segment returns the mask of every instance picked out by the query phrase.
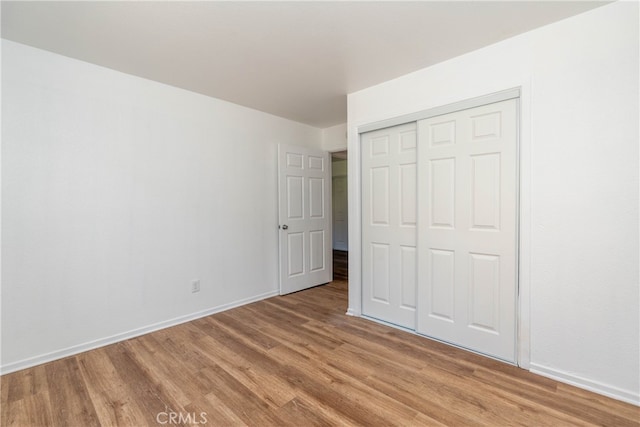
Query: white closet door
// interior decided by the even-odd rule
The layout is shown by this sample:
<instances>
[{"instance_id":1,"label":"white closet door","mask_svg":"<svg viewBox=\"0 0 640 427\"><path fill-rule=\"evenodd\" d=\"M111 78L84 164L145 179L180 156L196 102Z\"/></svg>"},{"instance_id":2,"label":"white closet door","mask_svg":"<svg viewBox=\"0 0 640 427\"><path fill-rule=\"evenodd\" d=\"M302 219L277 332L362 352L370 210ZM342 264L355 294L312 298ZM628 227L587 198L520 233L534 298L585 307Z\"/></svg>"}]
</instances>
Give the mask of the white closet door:
<instances>
[{"instance_id":1,"label":"white closet door","mask_svg":"<svg viewBox=\"0 0 640 427\"><path fill-rule=\"evenodd\" d=\"M419 145L418 155L419 173L418 209L420 213L418 239L419 255L418 315L417 332L501 359L515 363L516 314L516 226L517 175L516 168L517 150L516 99L479 107L418 121Z\"/></svg>"},{"instance_id":2,"label":"white closet door","mask_svg":"<svg viewBox=\"0 0 640 427\"><path fill-rule=\"evenodd\" d=\"M411 329L415 329L416 281L416 238L416 122L367 133L361 135L362 169L362 268L363 314Z\"/></svg>"}]
</instances>

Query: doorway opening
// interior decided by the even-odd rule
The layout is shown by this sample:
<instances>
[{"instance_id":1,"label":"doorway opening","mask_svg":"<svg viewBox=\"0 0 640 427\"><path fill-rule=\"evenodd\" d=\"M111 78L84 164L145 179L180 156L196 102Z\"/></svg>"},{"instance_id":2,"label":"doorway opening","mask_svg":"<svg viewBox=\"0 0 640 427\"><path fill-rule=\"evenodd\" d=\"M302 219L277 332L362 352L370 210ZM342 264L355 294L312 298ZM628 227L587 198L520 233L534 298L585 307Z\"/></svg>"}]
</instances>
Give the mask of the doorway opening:
<instances>
[{"instance_id":1,"label":"doorway opening","mask_svg":"<svg viewBox=\"0 0 640 427\"><path fill-rule=\"evenodd\" d=\"M348 186L347 181L347 151L339 151L331 154L332 166L332 202L333 256L333 280L337 280L348 281L348 255L349 251L348 238L348 201L347 190Z\"/></svg>"}]
</instances>

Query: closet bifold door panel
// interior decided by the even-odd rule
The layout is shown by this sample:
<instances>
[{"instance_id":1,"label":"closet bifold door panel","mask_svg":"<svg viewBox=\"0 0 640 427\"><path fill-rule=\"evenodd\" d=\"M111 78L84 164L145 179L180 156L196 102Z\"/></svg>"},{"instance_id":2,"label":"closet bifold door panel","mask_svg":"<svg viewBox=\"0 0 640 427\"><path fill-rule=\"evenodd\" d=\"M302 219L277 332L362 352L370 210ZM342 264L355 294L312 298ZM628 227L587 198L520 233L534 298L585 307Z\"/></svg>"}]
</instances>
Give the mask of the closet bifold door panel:
<instances>
[{"instance_id":1,"label":"closet bifold door panel","mask_svg":"<svg viewBox=\"0 0 640 427\"><path fill-rule=\"evenodd\" d=\"M418 182L417 186L418 220L418 240L417 332L421 334L513 363L516 358L517 241L517 99L504 101L426 119L418 121ZM382 183L387 175L376 176ZM377 254L381 263L384 257Z\"/></svg>"},{"instance_id":2,"label":"closet bifold door panel","mask_svg":"<svg viewBox=\"0 0 640 427\"><path fill-rule=\"evenodd\" d=\"M361 134L362 237L362 313L368 316L410 329L415 329L416 284L417 280L416 223L416 205L417 201L416 186L416 155L417 149L416 122L405 124Z\"/></svg>"}]
</instances>

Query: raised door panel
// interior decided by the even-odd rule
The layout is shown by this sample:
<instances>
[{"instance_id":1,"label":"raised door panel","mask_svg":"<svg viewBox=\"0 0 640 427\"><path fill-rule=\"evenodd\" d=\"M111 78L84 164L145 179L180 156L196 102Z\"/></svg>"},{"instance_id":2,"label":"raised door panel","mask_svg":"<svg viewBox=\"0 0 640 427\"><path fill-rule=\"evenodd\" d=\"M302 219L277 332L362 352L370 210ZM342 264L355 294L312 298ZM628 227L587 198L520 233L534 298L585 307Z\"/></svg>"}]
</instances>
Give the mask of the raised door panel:
<instances>
[{"instance_id":1,"label":"raised door panel","mask_svg":"<svg viewBox=\"0 0 640 427\"><path fill-rule=\"evenodd\" d=\"M428 135L428 144L430 148L449 146L455 144L456 126L456 120L446 120L430 123L425 129Z\"/></svg>"},{"instance_id":2,"label":"raised door panel","mask_svg":"<svg viewBox=\"0 0 640 427\"><path fill-rule=\"evenodd\" d=\"M471 127L471 142L483 142L489 140L494 140L501 137L502 121L502 115L501 111L492 111L476 115L470 117Z\"/></svg>"},{"instance_id":3,"label":"raised door panel","mask_svg":"<svg viewBox=\"0 0 640 427\"><path fill-rule=\"evenodd\" d=\"M370 169L370 173L371 177L370 182L371 184L369 190L371 203L369 207L370 211L371 225L380 226L386 226L390 225L390 208L389 197L390 195L389 166L383 166Z\"/></svg>"},{"instance_id":4,"label":"raised door panel","mask_svg":"<svg viewBox=\"0 0 640 427\"><path fill-rule=\"evenodd\" d=\"M437 249L429 249L429 263L428 267L429 275L426 285L429 289L429 304L425 307L430 317L447 322L453 322L455 317L454 308L455 300L454 296L455 288L455 252L451 250Z\"/></svg>"},{"instance_id":5,"label":"raised door panel","mask_svg":"<svg viewBox=\"0 0 640 427\"><path fill-rule=\"evenodd\" d=\"M310 240L310 264L309 268L311 272L319 271L324 269L326 265L326 261L325 256L326 252L325 243L326 242L324 230L314 230L309 232Z\"/></svg>"},{"instance_id":6,"label":"raised door panel","mask_svg":"<svg viewBox=\"0 0 640 427\"><path fill-rule=\"evenodd\" d=\"M471 253L469 257L469 326L473 328L477 328L487 332L495 334L499 333L500 310L499 309L500 301L499 297L500 289L500 257L496 255Z\"/></svg>"},{"instance_id":7,"label":"raised door panel","mask_svg":"<svg viewBox=\"0 0 640 427\"><path fill-rule=\"evenodd\" d=\"M310 155L309 157L308 155L308 169L310 170L323 171L325 170L325 159L322 157Z\"/></svg>"},{"instance_id":8,"label":"raised door panel","mask_svg":"<svg viewBox=\"0 0 640 427\"><path fill-rule=\"evenodd\" d=\"M399 205L400 211L400 225L406 227L416 227L416 218L417 212L416 207L417 199L416 201L417 193L416 187L417 183L417 171L415 163L399 165L399 181L400 201Z\"/></svg>"},{"instance_id":9,"label":"raised door panel","mask_svg":"<svg viewBox=\"0 0 640 427\"><path fill-rule=\"evenodd\" d=\"M390 248L388 244L376 243L372 243L370 247L370 256L373 262L371 264L371 275L372 279L371 284L371 297L375 300L387 304L389 303L390 285Z\"/></svg>"},{"instance_id":10,"label":"raised door panel","mask_svg":"<svg viewBox=\"0 0 640 427\"><path fill-rule=\"evenodd\" d=\"M322 219L325 215L325 187L325 182L324 178L320 178L311 177L309 180L309 201L310 205L309 210L309 218L318 219Z\"/></svg>"},{"instance_id":11,"label":"raised door panel","mask_svg":"<svg viewBox=\"0 0 640 427\"><path fill-rule=\"evenodd\" d=\"M417 135L415 130L412 129L407 131L399 133L399 151L403 153L415 152L417 147Z\"/></svg>"},{"instance_id":12,"label":"raised door panel","mask_svg":"<svg viewBox=\"0 0 640 427\"><path fill-rule=\"evenodd\" d=\"M406 309L415 310L416 305L417 267L417 252L415 246L400 246L400 280L402 289L401 290L401 306Z\"/></svg>"},{"instance_id":13,"label":"raised door panel","mask_svg":"<svg viewBox=\"0 0 640 427\"><path fill-rule=\"evenodd\" d=\"M303 156L302 154L294 153L286 153L286 167L291 169L295 169L302 170L303 168Z\"/></svg>"},{"instance_id":14,"label":"raised door panel","mask_svg":"<svg viewBox=\"0 0 640 427\"><path fill-rule=\"evenodd\" d=\"M303 232L287 233L288 247L287 255L288 261L288 275L290 278L302 275L305 273L305 241Z\"/></svg>"},{"instance_id":15,"label":"raised door panel","mask_svg":"<svg viewBox=\"0 0 640 427\"><path fill-rule=\"evenodd\" d=\"M287 219L291 220L304 219L304 199L303 188L304 186L303 181L304 181L303 177L297 176L286 176L287 206Z\"/></svg>"},{"instance_id":16,"label":"raised door panel","mask_svg":"<svg viewBox=\"0 0 640 427\"><path fill-rule=\"evenodd\" d=\"M471 224L471 228L482 230L494 230L496 231L500 229L500 211L501 203L500 196L501 174L500 170L501 158L500 153L492 153L488 154L478 155L471 156Z\"/></svg>"},{"instance_id":17,"label":"raised door panel","mask_svg":"<svg viewBox=\"0 0 640 427\"><path fill-rule=\"evenodd\" d=\"M382 135L382 136L371 139L370 146L370 156L374 157L389 156L389 147L390 135Z\"/></svg>"},{"instance_id":18,"label":"raised door panel","mask_svg":"<svg viewBox=\"0 0 640 427\"><path fill-rule=\"evenodd\" d=\"M428 166L430 174L429 179L430 193L430 199L428 204L430 213L428 222L430 227L444 228L451 229L455 228L455 206L456 190L455 186L456 164L455 158L431 159Z\"/></svg>"}]
</instances>

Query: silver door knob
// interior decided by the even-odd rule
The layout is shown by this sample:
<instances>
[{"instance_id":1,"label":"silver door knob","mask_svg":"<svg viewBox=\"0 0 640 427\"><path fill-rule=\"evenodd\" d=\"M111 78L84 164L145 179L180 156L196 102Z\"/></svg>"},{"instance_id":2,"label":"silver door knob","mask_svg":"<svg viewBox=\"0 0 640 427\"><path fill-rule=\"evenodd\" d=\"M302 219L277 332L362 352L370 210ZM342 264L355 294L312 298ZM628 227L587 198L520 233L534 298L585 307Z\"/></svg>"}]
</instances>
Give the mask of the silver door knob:
<instances>
[{"instance_id":1,"label":"silver door knob","mask_svg":"<svg viewBox=\"0 0 640 427\"><path fill-rule=\"evenodd\" d=\"M288 229L288 225L283 225L282 228L283 230L287 230Z\"/></svg>"}]
</instances>

